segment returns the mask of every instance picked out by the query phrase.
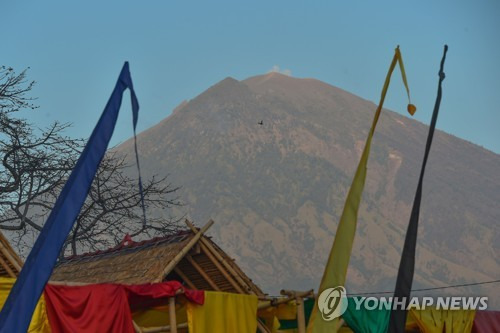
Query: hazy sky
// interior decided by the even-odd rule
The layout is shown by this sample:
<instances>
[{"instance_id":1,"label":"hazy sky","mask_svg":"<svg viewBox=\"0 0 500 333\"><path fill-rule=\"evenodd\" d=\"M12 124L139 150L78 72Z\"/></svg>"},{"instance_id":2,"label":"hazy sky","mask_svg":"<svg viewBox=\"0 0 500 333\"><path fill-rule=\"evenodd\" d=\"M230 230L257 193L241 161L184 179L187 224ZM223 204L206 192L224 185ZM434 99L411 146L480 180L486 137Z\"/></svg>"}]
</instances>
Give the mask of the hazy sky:
<instances>
[{"instance_id":1,"label":"hazy sky","mask_svg":"<svg viewBox=\"0 0 500 333\"><path fill-rule=\"evenodd\" d=\"M74 123L74 129L68 134L87 138L95 124L111 92L124 60L130 61L132 76L141 107L139 129L146 129L169 115L172 109L184 99L190 99L228 75L238 79L265 73L277 67L295 77L313 77L349 91L376 103L395 45L400 45L405 63L413 101L418 107L416 118L428 125L436 95L438 69L444 42L450 46L445 71L444 92L438 127L450 133L500 153L500 0L384 1L167 1L23 1L3 0L0 5L0 30L2 34L0 49L0 64L14 67L18 72L29 66L29 78L38 82L33 92L40 107L35 113L23 114L41 127L55 120ZM389 91L386 107L404 114L406 107L405 95L398 75ZM131 136L131 114L128 95L113 140L115 144Z\"/></svg>"}]
</instances>

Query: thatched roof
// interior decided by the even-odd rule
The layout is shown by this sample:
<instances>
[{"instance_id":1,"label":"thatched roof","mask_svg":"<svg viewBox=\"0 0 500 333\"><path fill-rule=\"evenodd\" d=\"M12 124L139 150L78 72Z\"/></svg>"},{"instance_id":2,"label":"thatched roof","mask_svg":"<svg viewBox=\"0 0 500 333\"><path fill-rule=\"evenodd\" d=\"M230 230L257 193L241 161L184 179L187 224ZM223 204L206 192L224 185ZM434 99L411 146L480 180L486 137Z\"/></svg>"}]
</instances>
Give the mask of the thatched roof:
<instances>
[{"instance_id":1,"label":"thatched roof","mask_svg":"<svg viewBox=\"0 0 500 333\"><path fill-rule=\"evenodd\" d=\"M149 282L155 282L162 279L162 270L167 263L182 249L192 236L193 234L183 233L178 235L171 235L163 238L159 238L137 243L125 240L118 246L109 250L65 258L57 266L52 275L51 280L62 281L75 281L89 283L97 283L112 282L130 284L137 284Z\"/></svg>"},{"instance_id":2,"label":"thatched roof","mask_svg":"<svg viewBox=\"0 0 500 333\"><path fill-rule=\"evenodd\" d=\"M17 277L22 267L23 263L17 254L13 249L4 235L0 231L0 276L5 277L13 277L13 278Z\"/></svg>"},{"instance_id":3,"label":"thatched roof","mask_svg":"<svg viewBox=\"0 0 500 333\"><path fill-rule=\"evenodd\" d=\"M228 255L209 238L204 236L196 237L199 229L183 230L175 234L140 242L134 242L130 239L124 239L120 245L109 250L66 258L58 263L50 280L55 281L90 283L113 283L136 284L156 282L175 279L184 282L190 289L215 290L240 293L254 293L262 296L262 291L250 280Z\"/></svg>"}]
</instances>

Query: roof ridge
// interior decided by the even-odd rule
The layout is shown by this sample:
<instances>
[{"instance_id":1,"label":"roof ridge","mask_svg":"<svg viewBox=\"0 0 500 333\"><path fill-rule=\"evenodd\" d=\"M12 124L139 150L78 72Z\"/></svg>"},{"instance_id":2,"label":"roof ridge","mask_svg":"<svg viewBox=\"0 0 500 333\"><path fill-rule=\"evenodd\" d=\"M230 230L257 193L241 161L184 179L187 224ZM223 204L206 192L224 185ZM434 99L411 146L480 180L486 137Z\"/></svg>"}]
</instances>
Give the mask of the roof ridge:
<instances>
[{"instance_id":1,"label":"roof ridge","mask_svg":"<svg viewBox=\"0 0 500 333\"><path fill-rule=\"evenodd\" d=\"M138 250L150 246L159 244L168 241L172 241L179 237L179 243L181 237L188 235L192 233L189 229L183 229L185 230L180 230L173 234L151 238L151 239L139 241L134 241L131 236L127 233L121 242L115 246L104 250L99 250L92 252L88 252L80 254L68 256L61 259L59 263L67 262L80 259L92 258L104 255L116 253L121 253L122 251L133 250L131 249Z\"/></svg>"}]
</instances>

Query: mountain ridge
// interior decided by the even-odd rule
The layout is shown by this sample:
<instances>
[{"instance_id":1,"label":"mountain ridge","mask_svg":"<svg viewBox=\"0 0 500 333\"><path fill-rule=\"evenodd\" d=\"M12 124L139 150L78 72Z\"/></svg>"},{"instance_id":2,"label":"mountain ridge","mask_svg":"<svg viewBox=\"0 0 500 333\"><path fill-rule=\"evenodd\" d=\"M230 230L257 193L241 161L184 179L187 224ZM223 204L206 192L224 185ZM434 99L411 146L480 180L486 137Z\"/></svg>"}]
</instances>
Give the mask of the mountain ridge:
<instances>
[{"instance_id":1,"label":"mountain ridge","mask_svg":"<svg viewBox=\"0 0 500 333\"><path fill-rule=\"evenodd\" d=\"M138 141L144 175L168 173L172 182L183 187L181 195L187 205L184 213L200 223L212 217L216 222L211 234L265 290L276 291L282 287L304 289L317 287L352 177L360 157L376 105L341 89L314 79L298 79L274 73L250 78L240 81L227 77L187 102L158 124L139 134ZM495 202L500 201L499 154L437 130L426 175L417 253L416 286L429 286L495 279L500 275L497 255L500 231L496 224L500 211ZM357 292L392 289L418 176L427 129L425 124L384 109L374 139L348 278L348 288ZM131 156L132 146L129 140L116 149ZM467 292L491 290L481 287ZM459 221L461 228L454 227L453 221Z\"/></svg>"}]
</instances>

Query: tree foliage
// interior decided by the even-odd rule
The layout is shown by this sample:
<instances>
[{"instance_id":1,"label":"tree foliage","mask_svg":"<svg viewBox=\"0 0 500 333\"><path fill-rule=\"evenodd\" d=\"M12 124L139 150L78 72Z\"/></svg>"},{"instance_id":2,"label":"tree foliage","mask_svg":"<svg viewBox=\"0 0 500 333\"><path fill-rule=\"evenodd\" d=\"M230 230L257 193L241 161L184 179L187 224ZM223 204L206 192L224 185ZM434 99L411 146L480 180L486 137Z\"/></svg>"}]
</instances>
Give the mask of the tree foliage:
<instances>
[{"instance_id":1,"label":"tree foliage","mask_svg":"<svg viewBox=\"0 0 500 333\"><path fill-rule=\"evenodd\" d=\"M11 68L0 66L0 229L10 231L20 251L32 244L40 230L66 180L76 163L84 144L84 140L71 138L63 134L69 125L55 122L47 128L41 129L37 128L18 115L21 110L36 109L33 98L28 95L36 82L26 80L26 69L18 74ZM144 225L140 201L140 195L136 180L129 175L128 168L125 157L109 152L101 163L85 203L66 242L63 252L74 254L106 248L114 245L120 241L126 233L139 237L152 237L171 232L176 228L176 220L169 216L171 207L181 205L176 195L178 188L169 183L166 177L161 178L153 177L144 183L143 190L147 212L155 211L154 217L149 216Z\"/></svg>"}]
</instances>

